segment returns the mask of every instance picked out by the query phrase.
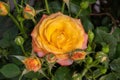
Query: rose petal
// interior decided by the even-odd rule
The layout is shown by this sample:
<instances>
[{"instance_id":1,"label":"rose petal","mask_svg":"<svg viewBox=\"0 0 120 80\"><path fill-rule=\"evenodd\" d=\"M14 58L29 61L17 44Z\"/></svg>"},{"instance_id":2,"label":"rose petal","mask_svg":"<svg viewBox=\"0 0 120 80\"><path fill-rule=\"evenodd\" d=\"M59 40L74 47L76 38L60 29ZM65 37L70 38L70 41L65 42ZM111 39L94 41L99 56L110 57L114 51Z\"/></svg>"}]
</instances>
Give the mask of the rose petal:
<instances>
[{"instance_id":1,"label":"rose petal","mask_svg":"<svg viewBox=\"0 0 120 80\"><path fill-rule=\"evenodd\" d=\"M46 52L44 51L40 48L38 48L34 42L33 40L32 43L33 51L37 53L39 57L42 57L46 55Z\"/></svg>"},{"instance_id":2,"label":"rose petal","mask_svg":"<svg viewBox=\"0 0 120 80\"><path fill-rule=\"evenodd\" d=\"M73 60L69 59L58 59L57 62L59 64L62 66L68 66L72 64L73 62Z\"/></svg>"},{"instance_id":3,"label":"rose petal","mask_svg":"<svg viewBox=\"0 0 120 80\"><path fill-rule=\"evenodd\" d=\"M47 17L47 15L43 15L41 19L38 23L33 30L31 34L32 38L36 38L37 34L36 30L37 30L42 21Z\"/></svg>"},{"instance_id":4,"label":"rose petal","mask_svg":"<svg viewBox=\"0 0 120 80\"><path fill-rule=\"evenodd\" d=\"M82 47L82 49L86 49L87 47L88 36L85 32L84 37L84 41Z\"/></svg>"},{"instance_id":5,"label":"rose petal","mask_svg":"<svg viewBox=\"0 0 120 80\"><path fill-rule=\"evenodd\" d=\"M41 19L37 25L36 25L31 34L32 38L32 43L33 51L36 52L40 53L41 52L41 48L36 45L35 40L36 42L37 32L38 28L41 23L47 16L48 15L43 15Z\"/></svg>"},{"instance_id":6,"label":"rose petal","mask_svg":"<svg viewBox=\"0 0 120 80\"><path fill-rule=\"evenodd\" d=\"M37 55L40 57L42 57L46 55L45 53L41 51L42 52L37 52Z\"/></svg>"}]
</instances>

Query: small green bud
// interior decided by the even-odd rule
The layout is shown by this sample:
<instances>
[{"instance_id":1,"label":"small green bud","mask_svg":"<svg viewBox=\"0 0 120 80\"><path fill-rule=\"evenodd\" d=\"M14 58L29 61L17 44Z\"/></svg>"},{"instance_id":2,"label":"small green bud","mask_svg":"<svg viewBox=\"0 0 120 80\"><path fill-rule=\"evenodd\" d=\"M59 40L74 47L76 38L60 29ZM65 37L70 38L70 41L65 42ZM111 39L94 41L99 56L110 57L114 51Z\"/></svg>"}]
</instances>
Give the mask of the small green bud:
<instances>
[{"instance_id":1,"label":"small green bud","mask_svg":"<svg viewBox=\"0 0 120 80\"><path fill-rule=\"evenodd\" d=\"M108 53L109 51L109 45L105 45L102 47L102 51L105 53Z\"/></svg>"},{"instance_id":2,"label":"small green bud","mask_svg":"<svg viewBox=\"0 0 120 80\"><path fill-rule=\"evenodd\" d=\"M15 43L20 46L21 44L22 46L24 42L24 38L20 36L17 36L15 39Z\"/></svg>"},{"instance_id":3,"label":"small green bud","mask_svg":"<svg viewBox=\"0 0 120 80\"><path fill-rule=\"evenodd\" d=\"M87 1L83 1L80 5L82 9L84 9L88 8L89 4L89 2Z\"/></svg>"},{"instance_id":4,"label":"small green bud","mask_svg":"<svg viewBox=\"0 0 120 80\"><path fill-rule=\"evenodd\" d=\"M92 42L94 38L94 33L90 30L89 29L88 34L89 43L93 43Z\"/></svg>"},{"instance_id":5,"label":"small green bud","mask_svg":"<svg viewBox=\"0 0 120 80\"><path fill-rule=\"evenodd\" d=\"M33 78L32 80L39 80L37 78Z\"/></svg>"},{"instance_id":6,"label":"small green bud","mask_svg":"<svg viewBox=\"0 0 120 80\"><path fill-rule=\"evenodd\" d=\"M89 64L90 64L94 61L93 60L89 55L86 59L86 63Z\"/></svg>"},{"instance_id":7,"label":"small green bud","mask_svg":"<svg viewBox=\"0 0 120 80\"><path fill-rule=\"evenodd\" d=\"M103 75L104 74L107 72L107 68L103 67L100 67L100 71Z\"/></svg>"}]
</instances>

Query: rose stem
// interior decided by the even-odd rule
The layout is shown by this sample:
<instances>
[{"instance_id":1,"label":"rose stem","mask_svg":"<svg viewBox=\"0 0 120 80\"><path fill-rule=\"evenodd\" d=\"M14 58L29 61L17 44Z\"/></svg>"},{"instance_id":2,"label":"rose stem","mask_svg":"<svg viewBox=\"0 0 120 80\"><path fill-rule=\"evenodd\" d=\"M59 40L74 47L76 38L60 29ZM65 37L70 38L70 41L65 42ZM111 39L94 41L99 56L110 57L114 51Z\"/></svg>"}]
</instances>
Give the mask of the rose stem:
<instances>
[{"instance_id":1,"label":"rose stem","mask_svg":"<svg viewBox=\"0 0 120 80\"><path fill-rule=\"evenodd\" d=\"M66 2L63 2L61 10L62 13L64 13L65 3Z\"/></svg>"},{"instance_id":2,"label":"rose stem","mask_svg":"<svg viewBox=\"0 0 120 80\"><path fill-rule=\"evenodd\" d=\"M48 7L48 2L49 1L45 0L46 9L48 14L50 14L49 5Z\"/></svg>"}]
</instances>

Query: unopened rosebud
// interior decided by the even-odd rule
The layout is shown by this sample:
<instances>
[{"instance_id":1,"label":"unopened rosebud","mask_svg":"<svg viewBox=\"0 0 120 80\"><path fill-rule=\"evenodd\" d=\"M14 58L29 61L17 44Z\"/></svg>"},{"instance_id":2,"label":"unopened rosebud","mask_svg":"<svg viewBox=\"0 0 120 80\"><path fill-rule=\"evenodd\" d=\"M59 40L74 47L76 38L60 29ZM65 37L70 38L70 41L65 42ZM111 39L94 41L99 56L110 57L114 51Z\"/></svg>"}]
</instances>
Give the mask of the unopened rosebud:
<instances>
[{"instance_id":1,"label":"unopened rosebud","mask_svg":"<svg viewBox=\"0 0 120 80\"><path fill-rule=\"evenodd\" d=\"M72 56L71 54L71 59L76 60L81 60L85 59L86 53L87 52L81 51L75 51L77 52L73 52Z\"/></svg>"},{"instance_id":2,"label":"unopened rosebud","mask_svg":"<svg viewBox=\"0 0 120 80\"><path fill-rule=\"evenodd\" d=\"M104 52L97 52L96 57L97 60L101 62L102 62L106 61L108 57L107 56Z\"/></svg>"},{"instance_id":3,"label":"unopened rosebud","mask_svg":"<svg viewBox=\"0 0 120 80\"><path fill-rule=\"evenodd\" d=\"M105 53L108 53L109 51L109 45L105 45L102 47L102 51Z\"/></svg>"},{"instance_id":4,"label":"unopened rosebud","mask_svg":"<svg viewBox=\"0 0 120 80\"><path fill-rule=\"evenodd\" d=\"M89 4L89 2L88 1L84 1L80 4L81 8L81 9L85 9L88 8Z\"/></svg>"},{"instance_id":5,"label":"unopened rosebud","mask_svg":"<svg viewBox=\"0 0 120 80\"><path fill-rule=\"evenodd\" d=\"M0 15L2 16L6 16L7 15L9 11L9 7L8 4L0 1Z\"/></svg>"},{"instance_id":6,"label":"unopened rosebud","mask_svg":"<svg viewBox=\"0 0 120 80\"><path fill-rule=\"evenodd\" d=\"M86 59L86 63L89 64L91 64L93 61L92 57L88 56Z\"/></svg>"},{"instance_id":7,"label":"unopened rosebud","mask_svg":"<svg viewBox=\"0 0 120 80\"><path fill-rule=\"evenodd\" d=\"M36 13L35 9L27 4L23 11L23 15L25 19L33 19L35 17Z\"/></svg>"},{"instance_id":8,"label":"unopened rosebud","mask_svg":"<svg viewBox=\"0 0 120 80\"><path fill-rule=\"evenodd\" d=\"M24 38L20 36L17 36L15 39L15 43L20 46L21 44L22 46L24 42Z\"/></svg>"},{"instance_id":9,"label":"unopened rosebud","mask_svg":"<svg viewBox=\"0 0 120 80\"><path fill-rule=\"evenodd\" d=\"M107 68L103 67L100 67L100 71L103 75L104 74L107 72Z\"/></svg>"},{"instance_id":10,"label":"unopened rosebud","mask_svg":"<svg viewBox=\"0 0 120 80\"><path fill-rule=\"evenodd\" d=\"M48 54L47 56L46 54L46 59L48 63L52 63L56 62L57 59L55 55L53 54Z\"/></svg>"},{"instance_id":11,"label":"unopened rosebud","mask_svg":"<svg viewBox=\"0 0 120 80\"><path fill-rule=\"evenodd\" d=\"M93 43L92 42L94 38L94 34L90 29L88 32L89 43Z\"/></svg>"},{"instance_id":12,"label":"unopened rosebud","mask_svg":"<svg viewBox=\"0 0 120 80\"><path fill-rule=\"evenodd\" d=\"M26 68L28 71L32 71L37 72L39 69L40 71L41 65L41 64L40 60L36 57L28 57L30 58L25 58L27 59L23 60L23 64L24 63Z\"/></svg>"}]
</instances>

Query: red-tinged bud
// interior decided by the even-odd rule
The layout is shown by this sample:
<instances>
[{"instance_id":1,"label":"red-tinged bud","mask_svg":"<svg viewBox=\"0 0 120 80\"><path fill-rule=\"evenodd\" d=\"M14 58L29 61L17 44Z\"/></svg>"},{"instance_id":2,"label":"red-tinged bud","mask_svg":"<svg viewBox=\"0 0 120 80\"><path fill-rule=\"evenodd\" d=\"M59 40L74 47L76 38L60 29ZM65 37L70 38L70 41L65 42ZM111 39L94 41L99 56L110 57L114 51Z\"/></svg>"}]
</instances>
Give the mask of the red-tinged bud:
<instances>
[{"instance_id":1,"label":"red-tinged bud","mask_svg":"<svg viewBox=\"0 0 120 80\"><path fill-rule=\"evenodd\" d=\"M27 4L23 11L23 15L25 19L33 19L35 17L36 13L35 9Z\"/></svg>"},{"instance_id":2,"label":"red-tinged bud","mask_svg":"<svg viewBox=\"0 0 120 80\"><path fill-rule=\"evenodd\" d=\"M7 15L9 11L9 7L8 4L0 1L0 15L2 16L6 16Z\"/></svg>"},{"instance_id":3,"label":"red-tinged bud","mask_svg":"<svg viewBox=\"0 0 120 80\"><path fill-rule=\"evenodd\" d=\"M71 59L76 60L81 60L85 59L86 53L87 52L81 51L77 51L75 52L71 55Z\"/></svg>"},{"instance_id":4,"label":"red-tinged bud","mask_svg":"<svg viewBox=\"0 0 120 80\"><path fill-rule=\"evenodd\" d=\"M53 54L47 54L46 57L47 62L50 63L55 63L57 59L55 55Z\"/></svg>"},{"instance_id":5,"label":"red-tinged bud","mask_svg":"<svg viewBox=\"0 0 120 80\"><path fill-rule=\"evenodd\" d=\"M30 58L25 58L27 59L23 60L23 64L24 63L26 68L28 71L32 71L37 72L39 69L40 71L41 65L41 64L40 60L36 57L28 57Z\"/></svg>"}]
</instances>

